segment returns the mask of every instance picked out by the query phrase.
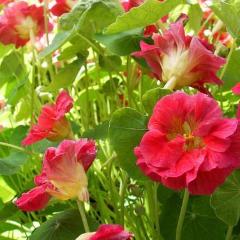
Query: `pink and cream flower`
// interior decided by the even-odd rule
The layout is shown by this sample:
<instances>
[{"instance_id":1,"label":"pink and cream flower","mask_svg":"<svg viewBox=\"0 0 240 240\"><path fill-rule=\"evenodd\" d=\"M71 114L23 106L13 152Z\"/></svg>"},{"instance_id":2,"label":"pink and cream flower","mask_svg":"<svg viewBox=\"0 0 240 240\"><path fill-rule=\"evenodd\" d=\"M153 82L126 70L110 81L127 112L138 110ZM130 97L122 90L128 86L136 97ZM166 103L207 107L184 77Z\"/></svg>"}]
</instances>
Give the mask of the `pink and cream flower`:
<instances>
[{"instance_id":1,"label":"pink and cream flower","mask_svg":"<svg viewBox=\"0 0 240 240\"><path fill-rule=\"evenodd\" d=\"M135 148L135 154L137 157L137 164L144 173L153 180L157 181L170 188L176 190L187 188L191 194L202 195L210 194L221 184L225 181L226 177L230 175L232 171L240 166L240 128L238 119L231 119L223 117L221 110L216 101L206 95L201 93L191 96L181 92L177 92L164 97L157 102L148 124L148 130L144 135L138 147Z\"/></svg>"},{"instance_id":2,"label":"pink and cream flower","mask_svg":"<svg viewBox=\"0 0 240 240\"><path fill-rule=\"evenodd\" d=\"M96 157L96 146L94 141L83 139L77 141L69 140L65 140L56 148L49 148L46 152L44 158L42 172L40 175L35 177L35 181L36 187L26 193L23 193L21 197L17 199L15 203L22 211L35 211L43 209L48 203L52 196L60 200L66 200L76 198L82 201L88 201L89 197L87 188L88 184L88 180L86 174L87 171Z\"/></svg>"},{"instance_id":3,"label":"pink and cream flower","mask_svg":"<svg viewBox=\"0 0 240 240\"><path fill-rule=\"evenodd\" d=\"M0 16L0 42L6 45L9 44L15 44L16 47L24 46L31 38L33 39L36 37L40 38L44 34L45 30L44 25L44 20L43 7L38 7L35 5L28 5L25 1L20 1L8 6L4 9L4 14ZM52 26L50 23L48 30L52 30Z\"/></svg>"},{"instance_id":4,"label":"pink and cream flower","mask_svg":"<svg viewBox=\"0 0 240 240\"><path fill-rule=\"evenodd\" d=\"M172 89L179 89L185 86L190 86L202 90L204 89L204 84L206 83L221 84L222 82L216 75L217 72L225 62L225 59L214 55L210 45L202 41L195 37L186 36L184 30L181 20L177 23L171 24L170 29L165 31L163 34L153 34L154 45L148 44L143 41L140 43L141 51L137 52L133 54L135 57L144 58L151 69L156 78L164 82L165 84L165 88Z\"/></svg>"},{"instance_id":5,"label":"pink and cream flower","mask_svg":"<svg viewBox=\"0 0 240 240\"><path fill-rule=\"evenodd\" d=\"M100 225L96 232L86 233L79 236L76 240L130 240L133 238L133 234L129 232L125 231L121 225L113 224L102 224L104 225Z\"/></svg>"}]
</instances>

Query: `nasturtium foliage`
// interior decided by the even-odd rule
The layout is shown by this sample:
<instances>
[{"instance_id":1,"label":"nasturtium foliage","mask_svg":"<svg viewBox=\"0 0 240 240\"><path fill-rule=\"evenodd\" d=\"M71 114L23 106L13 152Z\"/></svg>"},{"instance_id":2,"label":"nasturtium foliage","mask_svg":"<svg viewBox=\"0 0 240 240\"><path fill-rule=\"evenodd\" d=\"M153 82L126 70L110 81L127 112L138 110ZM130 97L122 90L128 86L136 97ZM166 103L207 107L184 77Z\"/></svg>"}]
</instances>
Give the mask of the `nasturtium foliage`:
<instances>
[{"instance_id":1,"label":"nasturtium foliage","mask_svg":"<svg viewBox=\"0 0 240 240\"><path fill-rule=\"evenodd\" d=\"M240 182L240 172L236 171L231 175L221 187L212 195L211 200L211 204L217 216L228 225L233 226L237 224L240 218L240 204L239 206L240 192L239 188Z\"/></svg>"},{"instance_id":2,"label":"nasturtium foliage","mask_svg":"<svg viewBox=\"0 0 240 240\"><path fill-rule=\"evenodd\" d=\"M104 233L108 233L112 240L116 238L114 228L125 237L118 240L240 240L240 151L239 134L240 102L240 0L100 0L26 1L0 0L0 240L74 240L104 234L101 239L108 240Z\"/></svg>"},{"instance_id":3,"label":"nasturtium foliage","mask_svg":"<svg viewBox=\"0 0 240 240\"><path fill-rule=\"evenodd\" d=\"M70 209L72 210L67 210L60 213L56 214L50 219L43 224L33 232L34 233L30 236L30 240L39 240L43 239L50 240L66 240L64 239L74 240L81 234L84 232L83 225L78 211L76 210ZM94 231L96 224L92 223L93 225L91 226Z\"/></svg>"},{"instance_id":4,"label":"nasturtium foliage","mask_svg":"<svg viewBox=\"0 0 240 240\"><path fill-rule=\"evenodd\" d=\"M116 152L118 160L118 162L123 169L133 178L143 180L144 178L139 169L136 165L136 158L134 155L134 149L139 143L141 138L146 130L146 124L147 118L143 115L135 110L130 108L124 108L118 110L114 113L110 122L109 129L109 136L111 144L113 148Z\"/></svg>"},{"instance_id":5,"label":"nasturtium foliage","mask_svg":"<svg viewBox=\"0 0 240 240\"><path fill-rule=\"evenodd\" d=\"M167 14L175 7L184 1L180 0L167 0L162 3L161 3L157 0L147 0L140 6L131 10L130 12L125 13L117 18L116 21L109 26L106 31L107 34L112 34L125 31L134 29L144 27L153 23L157 21L162 17Z\"/></svg>"}]
</instances>

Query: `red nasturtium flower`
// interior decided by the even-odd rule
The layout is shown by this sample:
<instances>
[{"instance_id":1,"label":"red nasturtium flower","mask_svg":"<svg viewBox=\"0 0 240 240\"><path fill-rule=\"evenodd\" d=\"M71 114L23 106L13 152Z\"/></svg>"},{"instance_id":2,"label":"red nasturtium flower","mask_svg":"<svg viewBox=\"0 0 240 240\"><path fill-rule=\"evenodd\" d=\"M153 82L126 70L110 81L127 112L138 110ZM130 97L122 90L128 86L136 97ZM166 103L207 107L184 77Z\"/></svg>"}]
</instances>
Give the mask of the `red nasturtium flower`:
<instances>
[{"instance_id":1,"label":"red nasturtium flower","mask_svg":"<svg viewBox=\"0 0 240 240\"><path fill-rule=\"evenodd\" d=\"M104 225L100 225L96 232L87 233L83 234L76 239L77 240L131 240L133 236L133 234L129 232L125 231L121 225L113 224L102 224Z\"/></svg>"},{"instance_id":2,"label":"red nasturtium flower","mask_svg":"<svg viewBox=\"0 0 240 240\"><path fill-rule=\"evenodd\" d=\"M87 188L88 184L86 173L96 156L96 149L95 142L87 139L81 139L77 141L69 140L65 140L56 148L48 148L45 154L43 164L42 173L38 176L35 177L35 181L36 187L21 196L15 203L18 207L24 211L36 211L44 208L52 197L62 200L66 200L74 198L77 198L82 201L88 201L89 196Z\"/></svg>"},{"instance_id":3,"label":"red nasturtium flower","mask_svg":"<svg viewBox=\"0 0 240 240\"><path fill-rule=\"evenodd\" d=\"M191 194L202 195L211 194L225 179L234 169L240 166L240 127L237 119L224 118L220 108L215 100L201 93L191 96L179 91L158 100L148 124L148 130L143 137L139 146L135 148L135 155L138 157L137 164L145 174L153 180L160 182L164 185L172 189L179 190L187 188Z\"/></svg>"},{"instance_id":4,"label":"red nasturtium flower","mask_svg":"<svg viewBox=\"0 0 240 240\"><path fill-rule=\"evenodd\" d=\"M240 83L238 83L232 88L232 92L236 95L240 95Z\"/></svg>"},{"instance_id":5,"label":"red nasturtium flower","mask_svg":"<svg viewBox=\"0 0 240 240\"><path fill-rule=\"evenodd\" d=\"M31 34L35 37L41 37L44 33L44 22L43 7L38 7L35 5L28 5L25 1L21 1L13 4L4 9L4 14L0 16L0 42L6 45L9 44L13 44L17 47L23 46L30 40ZM50 31L53 25L49 24Z\"/></svg>"},{"instance_id":6,"label":"red nasturtium flower","mask_svg":"<svg viewBox=\"0 0 240 240\"><path fill-rule=\"evenodd\" d=\"M69 95L67 91L62 91L58 96L55 104L48 104L43 106L41 113L38 119L38 123L32 126L28 135L22 142L23 145L30 145L43 139L46 138L51 141L59 141L65 139L73 139L72 133L71 126L68 120L66 119L65 114L69 112L73 105L73 99Z\"/></svg>"},{"instance_id":7,"label":"red nasturtium flower","mask_svg":"<svg viewBox=\"0 0 240 240\"><path fill-rule=\"evenodd\" d=\"M130 11L133 7L137 7L141 5L143 2L144 4L144 0L121 0L121 4L124 9L126 12Z\"/></svg>"},{"instance_id":8,"label":"red nasturtium flower","mask_svg":"<svg viewBox=\"0 0 240 240\"><path fill-rule=\"evenodd\" d=\"M166 83L165 88L172 89L179 89L185 86L191 86L200 90L204 90L204 83L210 83L221 84L222 82L216 75L216 73L225 62L225 59L214 55L210 49L211 46L195 37L186 36L181 21L178 22L170 25L170 29L165 31L163 35L159 34L153 34L154 45L147 44L143 41L140 43L141 51L132 54L137 57L144 58L151 69L156 78Z\"/></svg>"},{"instance_id":9,"label":"red nasturtium flower","mask_svg":"<svg viewBox=\"0 0 240 240\"><path fill-rule=\"evenodd\" d=\"M78 1L76 0L56 0L56 3L54 5L51 9L52 14L56 16L60 16L65 13L70 12L73 7L75 6Z\"/></svg>"}]
</instances>

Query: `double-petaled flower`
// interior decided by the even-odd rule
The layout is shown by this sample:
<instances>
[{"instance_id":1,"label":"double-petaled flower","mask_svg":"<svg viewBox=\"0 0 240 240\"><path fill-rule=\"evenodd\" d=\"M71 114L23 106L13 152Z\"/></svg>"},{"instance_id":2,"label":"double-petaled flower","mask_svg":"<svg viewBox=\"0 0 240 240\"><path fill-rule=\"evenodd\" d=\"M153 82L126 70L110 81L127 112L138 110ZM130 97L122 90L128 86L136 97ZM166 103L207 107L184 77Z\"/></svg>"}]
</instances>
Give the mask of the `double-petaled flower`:
<instances>
[{"instance_id":1,"label":"double-petaled flower","mask_svg":"<svg viewBox=\"0 0 240 240\"><path fill-rule=\"evenodd\" d=\"M121 225L113 224L102 224L104 225L100 225L96 232L92 232L83 234L76 239L77 240L130 240L133 238L133 234L129 232L125 231Z\"/></svg>"},{"instance_id":2,"label":"double-petaled flower","mask_svg":"<svg viewBox=\"0 0 240 240\"><path fill-rule=\"evenodd\" d=\"M81 139L77 141L69 140L65 140L56 148L48 148L44 157L42 171L40 175L35 177L35 181L36 187L21 196L15 203L22 211L35 211L43 209L48 203L51 198L54 197L60 200L66 200L76 198L82 201L88 201L89 196L87 188L88 184L86 173L96 156L96 149L95 142L87 139Z\"/></svg>"},{"instance_id":3,"label":"double-petaled flower","mask_svg":"<svg viewBox=\"0 0 240 240\"><path fill-rule=\"evenodd\" d=\"M43 106L41 113L38 119L38 123L32 126L28 135L22 142L23 145L29 145L39 141L45 138L52 141L59 141L65 139L72 139L73 137L71 126L69 122L65 116L71 109L73 105L73 99L69 96L68 92L64 90L59 95L56 100L56 104L48 104Z\"/></svg>"},{"instance_id":4,"label":"double-petaled flower","mask_svg":"<svg viewBox=\"0 0 240 240\"><path fill-rule=\"evenodd\" d=\"M154 42L153 44L148 44L143 41L140 43L141 51L132 54L137 57L144 58L151 69L156 78L164 82L165 84L165 88L172 89L179 89L185 86L191 86L203 91L204 91L204 84L207 83L221 84L222 82L216 75L217 72L226 61L222 58L214 55L210 46L210 45L202 41L195 37L186 36L184 30L181 20L177 23L171 24L170 29L165 31L163 34L153 34L152 38Z\"/></svg>"},{"instance_id":5,"label":"double-petaled flower","mask_svg":"<svg viewBox=\"0 0 240 240\"><path fill-rule=\"evenodd\" d=\"M44 14L43 7L38 7L35 5L29 5L25 1L20 1L8 6L4 9L4 13L0 17L0 42L6 45L9 44L13 44L17 47L23 46L32 39L39 38L43 35L45 31L44 18ZM52 29L52 25L50 23L48 29L50 30Z\"/></svg>"},{"instance_id":6,"label":"double-petaled flower","mask_svg":"<svg viewBox=\"0 0 240 240\"><path fill-rule=\"evenodd\" d=\"M238 120L223 117L221 110L216 101L206 95L201 93L191 96L181 92L176 93L166 96L157 102L148 124L148 130L143 137L138 147L135 148L135 155L138 157L137 164L146 175L172 189L179 190L186 188L193 194L211 194L225 179L234 169L240 166L240 129Z\"/></svg>"}]
</instances>

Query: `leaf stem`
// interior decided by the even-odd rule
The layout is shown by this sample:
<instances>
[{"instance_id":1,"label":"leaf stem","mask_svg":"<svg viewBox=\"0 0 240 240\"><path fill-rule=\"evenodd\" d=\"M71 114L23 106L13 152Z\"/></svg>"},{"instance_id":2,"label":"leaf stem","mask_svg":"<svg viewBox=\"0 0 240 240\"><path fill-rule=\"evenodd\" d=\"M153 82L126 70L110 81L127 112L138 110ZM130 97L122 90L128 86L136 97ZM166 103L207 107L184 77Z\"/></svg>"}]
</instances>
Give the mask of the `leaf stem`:
<instances>
[{"instance_id":1,"label":"leaf stem","mask_svg":"<svg viewBox=\"0 0 240 240\"><path fill-rule=\"evenodd\" d=\"M77 203L79 211L83 224L85 232L90 232L89 226L88 223L85 212L84 205L83 203L78 200L77 199Z\"/></svg>"},{"instance_id":2,"label":"leaf stem","mask_svg":"<svg viewBox=\"0 0 240 240\"><path fill-rule=\"evenodd\" d=\"M3 146L18 150L19 151L24 152L28 154L32 154L32 153L28 151L23 148L19 147L15 145L13 145L8 143L0 142L0 145Z\"/></svg>"},{"instance_id":3,"label":"leaf stem","mask_svg":"<svg viewBox=\"0 0 240 240\"><path fill-rule=\"evenodd\" d=\"M44 25L46 37L47 46L49 46L49 31L48 26L49 22L48 15L48 0L44 0Z\"/></svg>"},{"instance_id":4,"label":"leaf stem","mask_svg":"<svg viewBox=\"0 0 240 240\"><path fill-rule=\"evenodd\" d=\"M227 232L225 240L231 240L232 238L232 236L233 226L229 226Z\"/></svg>"},{"instance_id":5,"label":"leaf stem","mask_svg":"<svg viewBox=\"0 0 240 240\"><path fill-rule=\"evenodd\" d=\"M78 32L76 35L78 36L92 47L93 50L97 52L96 53L103 55L103 49L99 47L93 42L83 35Z\"/></svg>"},{"instance_id":6,"label":"leaf stem","mask_svg":"<svg viewBox=\"0 0 240 240\"><path fill-rule=\"evenodd\" d=\"M228 66L229 62L234 50L235 50L236 44L236 40L234 37L231 48L230 49L229 53L226 60L226 64L225 64L223 69L220 75L220 80L221 78L221 81L224 76Z\"/></svg>"},{"instance_id":7,"label":"leaf stem","mask_svg":"<svg viewBox=\"0 0 240 240\"><path fill-rule=\"evenodd\" d=\"M158 199L157 194L158 186L160 186L156 183L154 183L153 192L154 190L154 207L155 219L156 231L156 235L159 239L161 235L160 231L159 218L159 210Z\"/></svg>"},{"instance_id":8,"label":"leaf stem","mask_svg":"<svg viewBox=\"0 0 240 240\"><path fill-rule=\"evenodd\" d=\"M189 198L189 193L187 189L185 189L184 196L182 203L182 204L179 217L176 230L176 240L181 240L182 229L183 225L186 212Z\"/></svg>"},{"instance_id":9,"label":"leaf stem","mask_svg":"<svg viewBox=\"0 0 240 240\"><path fill-rule=\"evenodd\" d=\"M120 191L120 199L121 215L121 224L124 228L124 221L125 211L124 204L125 196L128 184L128 176L123 175L125 176L124 177L122 185Z\"/></svg>"}]
</instances>

